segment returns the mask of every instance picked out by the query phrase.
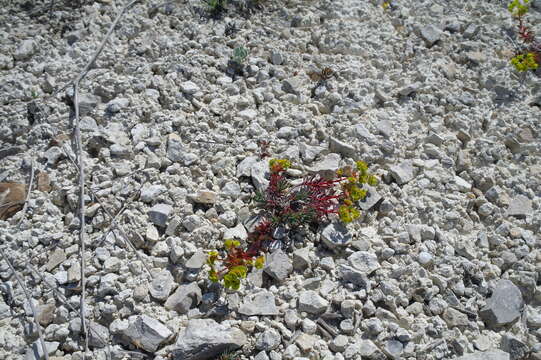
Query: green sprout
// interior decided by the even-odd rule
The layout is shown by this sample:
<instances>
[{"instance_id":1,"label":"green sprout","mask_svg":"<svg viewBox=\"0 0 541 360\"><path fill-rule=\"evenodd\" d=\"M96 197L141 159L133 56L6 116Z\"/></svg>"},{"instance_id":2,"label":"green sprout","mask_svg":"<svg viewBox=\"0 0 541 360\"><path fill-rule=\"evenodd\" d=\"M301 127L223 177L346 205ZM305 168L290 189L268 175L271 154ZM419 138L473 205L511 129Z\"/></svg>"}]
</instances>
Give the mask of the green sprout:
<instances>
[{"instance_id":1,"label":"green sprout","mask_svg":"<svg viewBox=\"0 0 541 360\"><path fill-rule=\"evenodd\" d=\"M232 60L235 62L240 65L241 64L244 62L248 55L248 53L247 49L242 46L239 46L234 49Z\"/></svg>"}]
</instances>

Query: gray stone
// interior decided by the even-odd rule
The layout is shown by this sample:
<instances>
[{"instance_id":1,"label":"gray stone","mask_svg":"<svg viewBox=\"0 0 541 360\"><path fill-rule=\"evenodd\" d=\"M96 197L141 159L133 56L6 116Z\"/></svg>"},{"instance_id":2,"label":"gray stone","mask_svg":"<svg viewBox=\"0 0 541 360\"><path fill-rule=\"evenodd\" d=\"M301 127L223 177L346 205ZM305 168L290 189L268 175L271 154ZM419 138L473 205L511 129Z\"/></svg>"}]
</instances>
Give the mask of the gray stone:
<instances>
[{"instance_id":1,"label":"gray stone","mask_svg":"<svg viewBox=\"0 0 541 360\"><path fill-rule=\"evenodd\" d=\"M226 239L231 239L246 240L248 237L248 233L245 228L243 224L239 223L235 227L227 229L224 232L223 238Z\"/></svg>"},{"instance_id":2,"label":"gray stone","mask_svg":"<svg viewBox=\"0 0 541 360\"><path fill-rule=\"evenodd\" d=\"M56 249L49 258L49 260L45 266L46 270L50 272L63 262L66 260L66 255L63 249Z\"/></svg>"},{"instance_id":3,"label":"gray stone","mask_svg":"<svg viewBox=\"0 0 541 360\"><path fill-rule=\"evenodd\" d=\"M396 340L387 340L384 345L383 350L390 358L394 359L398 359L402 353L404 348L404 346L400 341Z\"/></svg>"},{"instance_id":4,"label":"gray stone","mask_svg":"<svg viewBox=\"0 0 541 360\"><path fill-rule=\"evenodd\" d=\"M209 205L215 204L217 199L217 195L215 192L206 190L199 190L195 196L193 196L193 200L197 203Z\"/></svg>"},{"instance_id":5,"label":"gray stone","mask_svg":"<svg viewBox=\"0 0 541 360\"><path fill-rule=\"evenodd\" d=\"M309 291L304 291L300 293L298 301L298 310L313 314L319 314L325 312L329 304L327 300L326 300L320 296L316 292L312 290L307 290Z\"/></svg>"},{"instance_id":6,"label":"gray stone","mask_svg":"<svg viewBox=\"0 0 541 360\"><path fill-rule=\"evenodd\" d=\"M36 318L39 323L43 326L47 326L53 322L56 309L56 307L54 303L49 303L41 305L37 308L37 314Z\"/></svg>"},{"instance_id":7,"label":"gray stone","mask_svg":"<svg viewBox=\"0 0 541 360\"><path fill-rule=\"evenodd\" d=\"M251 177L252 181L256 187L260 191L264 191L268 185L268 181L267 178L270 174L267 161L260 160L256 157L252 156L251 157L247 157L238 164L237 169L237 177L244 176Z\"/></svg>"},{"instance_id":8,"label":"gray stone","mask_svg":"<svg viewBox=\"0 0 541 360\"><path fill-rule=\"evenodd\" d=\"M419 253L418 259L419 263L423 266L425 266L429 265L432 261L433 257L432 254L431 254L427 252L423 251Z\"/></svg>"},{"instance_id":9,"label":"gray stone","mask_svg":"<svg viewBox=\"0 0 541 360\"><path fill-rule=\"evenodd\" d=\"M250 295L245 298L243 302L240 306L238 312L241 314L249 316L260 315L267 316L278 315L279 313L278 309L275 303L275 298L273 294L265 290L253 295Z\"/></svg>"},{"instance_id":10,"label":"gray stone","mask_svg":"<svg viewBox=\"0 0 541 360\"><path fill-rule=\"evenodd\" d=\"M270 60L273 65L281 65L283 62L283 57L281 53L273 51L271 54Z\"/></svg>"},{"instance_id":11,"label":"gray stone","mask_svg":"<svg viewBox=\"0 0 541 360\"><path fill-rule=\"evenodd\" d=\"M116 280L118 279L118 275L116 274L110 273L101 277L100 282L100 284L98 288L98 296L103 297L107 295L115 295L119 292L118 291L116 287Z\"/></svg>"},{"instance_id":12,"label":"gray stone","mask_svg":"<svg viewBox=\"0 0 541 360\"><path fill-rule=\"evenodd\" d=\"M162 204L157 204L152 207L148 213L150 219L152 223L158 226L162 227L166 227L169 216L172 211L172 207L170 205L161 203Z\"/></svg>"},{"instance_id":13,"label":"gray stone","mask_svg":"<svg viewBox=\"0 0 541 360\"><path fill-rule=\"evenodd\" d=\"M339 169L340 165L340 161L341 159L339 154L334 153L330 153L322 159L316 163L314 165L311 170L313 172L319 173L323 175L323 176L328 175L333 175L334 177L335 171Z\"/></svg>"},{"instance_id":14,"label":"gray stone","mask_svg":"<svg viewBox=\"0 0 541 360\"><path fill-rule=\"evenodd\" d=\"M357 343L358 347L358 354L362 357L366 357L370 359L376 354L380 351L379 350L378 347L370 340L365 339L361 340Z\"/></svg>"},{"instance_id":15,"label":"gray stone","mask_svg":"<svg viewBox=\"0 0 541 360\"><path fill-rule=\"evenodd\" d=\"M402 96L408 96L416 92L420 89L421 85L419 82L415 82L407 85L399 90L398 93Z\"/></svg>"},{"instance_id":16,"label":"gray stone","mask_svg":"<svg viewBox=\"0 0 541 360\"><path fill-rule=\"evenodd\" d=\"M159 321L146 315L129 316L129 327L121 332L132 343L138 344L138 347L149 352L154 352L165 342L170 339L173 334L168 328Z\"/></svg>"},{"instance_id":17,"label":"gray stone","mask_svg":"<svg viewBox=\"0 0 541 360\"><path fill-rule=\"evenodd\" d=\"M297 270L301 270L301 271L307 268L311 265L310 254L310 249L308 248L300 248L302 249L295 250L293 253L293 268Z\"/></svg>"},{"instance_id":18,"label":"gray stone","mask_svg":"<svg viewBox=\"0 0 541 360\"><path fill-rule=\"evenodd\" d=\"M207 254L202 250L199 250L195 252L185 264L185 268L193 270L197 270L201 269L206 262L207 258Z\"/></svg>"},{"instance_id":19,"label":"gray stone","mask_svg":"<svg viewBox=\"0 0 541 360\"><path fill-rule=\"evenodd\" d=\"M506 215L509 216L513 216L519 218L524 218L529 215L533 212L532 205L532 201L523 195L518 195L512 199L507 210Z\"/></svg>"},{"instance_id":20,"label":"gray stone","mask_svg":"<svg viewBox=\"0 0 541 360\"><path fill-rule=\"evenodd\" d=\"M308 145L304 143L300 143L299 146L299 151L302 158L304 160L309 163L315 160L315 158L325 150L325 148L320 146L316 146Z\"/></svg>"},{"instance_id":21,"label":"gray stone","mask_svg":"<svg viewBox=\"0 0 541 360\"><path fill-rule=\"evenodd\" d=\"M167 144L167 152L166 154L168 159L174 162L179 162L183 160L183 155L185 150L182 144L181 137L176 134L172 133L168 135Z\"/></svg>"},{"instance_id":22,"label":"gray stone","mask_svg":"<svg viewBox=\"0 0 541 360\"><path fill-rule=\"evenodd\" d=\"M502 351L496 350L492 350L494 351L481 352L477 352L461 356L455 360L510 360L510 357L508 353Z\"/></svg>"},{"instance_id":23,"label":"gray stone","mask_svg":"<svg viewBox=\"0 0 541 360\"><path fill-rule=\"evenodd\" d=\"M40 340L38 339L30 345L27 349L25 356L25 360L40 360L46 358L42 348ZM52 342L44 341L46 349L47 349L48 355L54 354L57 350L59 346L60 342Z\"/></svg>"},{"instance_id":24,"label":"gray stone","mask_svg":"<svg viewBox=\"0 0 541 360\"><path fill-rule=\"evenodd\" d=\"M341 154L346 157L356 158L357 156L357 151L354 146L351 145L341 141L333 137L329 137L329 150L333 153L337 153Z\"/></svg>"},{"instance_id":25,"label":"gray stone","mask_svg":"<svg viewBox=\"0 0 541 360\"><path fill-rule=\"evenodd\" d=\"M510 334L503 334L501 341L501 350L502 350L509 354L510 360L515 360L526 359L527 355L528 355L530 350L528 346L523 342L514 336Z\"/></svg>"},{"instance_id":26,"label":"gray stone","mask_svg":"<svg viewBox=\"0 0 541 360\"><path fill-rule=\"evenodd\" d=\"M88 325L91 329L88 334L89 338L89 346L93 348L102 348L107 346L109 338L109 329L101 324L94 322L89 322Z\"/></svg>"},{"instance_id":27,"label":"gray stone","mask_svg":"<svg viewBox=\"0 0 541 360\"><path fill-rule=\"evenodd\" d=\"M106 110L107 112L112 114L120 112L122 109L127 108L130 104L130 100L127 98L118 98L108 102L106 106Z\"/></svg>"},{"instance_id":28,"label":"gray stone","mask_svg":"<svg viewBox=\"0 0 541 360\"><path fill-rule=\"evenodd\" d=\"M296 345L299 347L302 352L306 353L312 350L314 346L316 341L316 337L312 336L312 335L301 333L297 338L295 341Z\"/></svg>"},{"instance_id":29,"label":"gray stone","mask_svg":"<svg viewBox=\"0 0 541 360\"><path fill-rule=\"evenodd\" d=\"M413 179L415 175L414 174L414 168L411 161L405 161L400 164L395 166L392 166L389 171L391 175L400 186L407 183Z\"/></svg>"},{"instance_id":30,"label":"gray stone","mask_svg":"<svg viewBox=\"0 0 541 360\"><path fill-rule=\"evenodd\" d=\"M466 327L470 325L467 315L453 308L448 308L444 311L443 315L443 319L447 324L449 328L458 327Z\"/></svg>"},{"instance_id":31,"label":"gray stone","mask_svg":"<svg viewBox=\"0 0 541 360\"><path fill-rule=\"evenodd\" d=\"M17 60L25 60L30 58L36 51L36 42L32 39L27 39L29 40L24 40L15 51L13 55L14 59Z\"/></svg>"},{"instance_id":32,"label":"gray stone","mask_svg":"<svg viewBox=\"0 0 541 360\"><path fill-rule=\"evenodd\" d=\"M342 353L340 352L344 352L348 344L349 340L347 336L343 335L339 335L333 339L329 344L329 347L332 351Z\"/></svg>"},{"instance_id":33,"label":"gray stone","mask_svg":"<svg viewBox=\"0 0 541 360\"><path fill-rule=\"evenodd\" d=\"M204 225L204 220L201 216L197 215L187 215L182 222L182 225L190 232L191 232Z\"/></svg>"},{"instance_id":34,"label":"gray stone","mask_svg":"<svg viewBox=\"0 0 541 360\"><path fill-rule=\"evenodd\" d=\"M158 196L167 191L167 188L163 185L146 185L141 188L140 197L141 202L150 203L154 201L158 198Z\"/></svg>"},{"instance_id":35,"label":"gray stone","mask_svg":"<svg viewBox=\"0 0 541 360\"><path fill-rule=\"evenodd\" d=\"M168 270L164 270L155 275L149 290L151 295L156 299L160 301L165 301L168 297L172 290L174 285L174 278Z\"/></svg>"},{"instance_id":36,"label":"gray stone","mask_svg":"<svg viewBox=\"0 0 541 360\"><path fill-rule=\"evenodd\" d=\"M280 345L281 341L281 337L279 333L273 329L268 329L263 332L256 338L255 345L257 349L262 350L269 351L275 349Z\"/></svg>"},{"instance_id":37,"label":"gray stone","mask_svg":"<svg viewBox=\"0 0 541 360\"><path fill-rule=\"evenodd\" d=\"M504 279L497 282L491 297L487 301L485 307L480 310L480 316L489 327L500 327L511 323L517 320L520 316L524 304L522 295L519 288L509 280Z\"/></svg>"},{"instance_id":38,"label":"gray stone","mask_svg":"<svg viewBox=\"0 0 541 360\"><path fill-rule=\"evenodd\" d=\"M361 210L366 211L367 211L373 208L382 198L380 194L376 191L376 189L370 186L366 185L364 185L365 190L367 190L367 196L363 199L358 202L358 204Z\"/></svg>"},{"instance_id":39,"label":"gray stone","mask_svg":"<svg viewBox=\"0 0 541 360\"><path fill-rule=\"evenodd\" d=\"M370 282L368 279L367 274L356 269L350 266L344 264L340 264L338 269L341 276L343 280L347 281L367 289L367 293L370 288Z\"/></svg>"},{"instance_id":40,"label":"gray stone","mask_svg":"<svg viewBox=\"0 0 541 360\"><path fill-rule=\"evenodd\" d=\"M226 351L230 351L235 350L243 346L247 340L245 335L241 330L220 324L211 319L193 319L188 322L187 327L181 331L179 335L172 351L173 359L178 360L206 360L211 359Z\"/></svg>"},{"instance_id":41,"label":"gray stone","mask_svg":"<svg viewBox=\"0 0 541 360\"><path fill-rule=\"evenodd\" d=\"M175 292L168 298L165 304L165 308L169 310L175 310L178 314L183 314L187 313L190 309L196 306L200 303L202 299L202 295L201 290L196 283L189 283L191 284L183 285L179 286Z\"/></svg>"},{"instance_id":42,"label":"gray stone","mask_svg":"<svg viewBox=\"0 0 541 360\"><path fill-rule=\"evenodd\" d=\"M194 82L190 81L186 81L180 84L180 88L182 92L189 95L193 95L199 91L200 90L199 88Z\"/></svg>"},{"instance_id":43,"label":"gray stone","mask_svg":"<svg viewBox=\"0 0 541 360\"><path fill-rule=\"evenodd\" d=\"M442 33L441 29L433 25L428 25L420 29L420 34L423 39L426 43L427 47L432 47L436 42L440 40Z\"/></svg>"},{"instance_id":44,"label":"gray stone","mask_svg":"<svg viewBox=\"0 0 541 360\"><path fill-rule=\"evenodd\" d=\"M369 252L365 251L359 251L354 253L348 257L348 261L352 267L368 275L381 267L378 261L377 256Z\"/></svg>"},{"instance_id":45,"label":"gray stone","mask_svg":"<svg viewBox=\"0 0 541 360\"><path fill-rule=\"evenodd\" d=\"M330 224L323 229L321 233L321 238L324 244L331 249L336 249L348 246L352 240L352 236L349 232L345 225L340 222L336 222Z\"/></svg>"},{"instance_id":46,"label":"gray stone","mask_svg":"<svg viewBox=\"0 0 541 360\"><path fill-rule=\"evenodd\" d=\"M372 134L369 131L363 124L356 124L354 127L354 133L356 137L370 145L374 144L376 141L376 137Z\"/></svg>"},{"instance_id":47,"label":"gray stone","mask_svg":"<svg viewBox=\"0 0 541 360\"><path fill-rule=\"evenodd\" d=\"M300 76L296 76L296 77L287 78L282 81L282 90L287 93L298 95L302 86L303 82L301 77Z\"/></svg>"},{"instance_id":48,"label":"gray stone","mask_svg":"<svg viewBox=\"0 0 541 360\"><path fill-rule=\"evenodd\" d=\"M279 281L285 280L293 270L293 266L291 261L289 258L282 250L279 249L268 255L266 261L266 265L264 271L273 278Z\"/></svg>"}]
</instances>

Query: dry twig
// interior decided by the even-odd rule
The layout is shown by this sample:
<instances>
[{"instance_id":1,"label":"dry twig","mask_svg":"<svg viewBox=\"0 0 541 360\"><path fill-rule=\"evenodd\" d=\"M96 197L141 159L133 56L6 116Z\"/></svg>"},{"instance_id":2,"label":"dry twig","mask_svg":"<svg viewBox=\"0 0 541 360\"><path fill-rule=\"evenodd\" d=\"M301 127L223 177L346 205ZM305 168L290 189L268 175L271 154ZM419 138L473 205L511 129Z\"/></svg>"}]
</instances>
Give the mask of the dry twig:
<instances>
[{"instance_id":1,"label":"dry twig","mask_svg":"<svg viewBox=\"0 0 541 360\"><path fill-rule=\"evenodd\" d=\"M22 211L21 217L18 224L19 229L25 217L26 211L28 206L28 202L30 198L31 191L33 186L35 168L34 161L32 157L31 164L31 172L29 185L24 204Z\"/></svg>"},{"instance_id":2,"label":"dry twig","mask_svg":"<svg viewBox=\"0 0 541 360\"><path fill-rule=\"evenodd\" d=\"M80 128L79 99L79 87L81 82L86 76L103 50L114 30L121 18L128 9L140 0L132 0L122 8L111 25L105 37L97 50L73 83L73 90L74 94L73 103L75 125L74 130L74 134L79 171L79 216L80 222L79 237L81 260L80 258L81 280L81 288L80 311L82 330L85 337L85 345L83 359L87 359L88 345L88 337L85 313L85 285L86 280L85 275L85 244L84 240L85 226L84 182L85 172Z\"/></svg>"},{"instance_id":3,"label":"dry twig","mask_svg":"<svg viewBox=\"0 0 541 360\"><path fill-rule=\"evenodd\" d=\"M25 285L23 280L16 271L14 267L11 262L5 254L1 248L0 250L0 254L6 262L10 268L14 275L19 285L23 290L30 307L33 315L33 319L37 330L40 342L45 359L49 360L48 351L44 341L40 325L37 319L37 312L36 310L29 292Z\"/></svg>"}]
</instances>

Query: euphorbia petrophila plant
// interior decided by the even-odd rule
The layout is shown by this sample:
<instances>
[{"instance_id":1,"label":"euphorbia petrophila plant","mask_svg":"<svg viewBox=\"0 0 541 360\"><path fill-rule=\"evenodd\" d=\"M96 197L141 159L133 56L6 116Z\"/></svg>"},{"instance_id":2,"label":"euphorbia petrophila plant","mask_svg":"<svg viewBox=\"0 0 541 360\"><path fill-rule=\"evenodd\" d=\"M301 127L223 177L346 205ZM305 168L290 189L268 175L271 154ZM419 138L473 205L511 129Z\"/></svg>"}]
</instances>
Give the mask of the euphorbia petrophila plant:
<instances>
[{"instance_id":1,"label":"euphorbia petrophila plant","mask_svg":"<svg viewBox=\"0 0 541 360\"><path fill-rule=\"evenodd\" d=\"M356 168L346 167L337 170L334 177L330 179L317 175L306 176L299 184L294 184L285 176L287 170L291 165L290 160L276 159L269 160L270 180L267 189L263 192L257 193L255 199L261 220L254 230L248 236L246 249L242 247L239 241L229 239L225 240L225 250L222 258L217 250L210 252L207 263L210 267L209 280L216 282L223 281L225 287L236 290L240 287L241 280L245 278L251 267L262 268L264 264L264 254L281 242L272 236L276 229L283 228L286 232L306 225L321 224L330 214L337 214L342 222L348 223L360 217L358 202L363 200L367 195L367 190L362 188L364 184L375 186L378 182L375 176L369 173L367 164L361 161L356 162Z\"/></svg>"},{"instance_id":2,"label":"euphorbia petrophila plant","mask_svg":"<svg viewBox=\"0 0 541 360\"><path fill-rule=\"evenodd\" d=\"M517 35L523 44L522 48L516 50L515 56L510 61L517 71L536 70L541 62L541 44L530 27L525 24L525 16L529 9L529 4L530 0L514 0L509 4L508 9L518 22L518 28Z\"/></svg>"}]
</instances>

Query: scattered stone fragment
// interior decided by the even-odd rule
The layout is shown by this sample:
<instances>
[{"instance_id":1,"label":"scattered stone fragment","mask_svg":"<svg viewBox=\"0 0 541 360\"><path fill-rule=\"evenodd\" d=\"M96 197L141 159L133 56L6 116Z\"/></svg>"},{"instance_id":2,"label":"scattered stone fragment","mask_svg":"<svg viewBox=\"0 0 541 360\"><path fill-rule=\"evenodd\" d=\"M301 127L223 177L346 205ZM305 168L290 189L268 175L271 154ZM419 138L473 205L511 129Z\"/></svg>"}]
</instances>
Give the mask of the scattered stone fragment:
<instances>
[{"instance_id":1,"label":"scattered stone fragment","mask_svg":"<svg viewBox=\"0 0 541 360\"><path fill-rule=\"evenodd\" d=\"M224 352L238 349L246 343L246 337L241 330L220 324L211 319L191 319L185 329L181 331L173 348L173 358L177 360L202 360L211 359Z\"/></svg>"},{"instance_id":2,"label":"scattered stone fragment","mask_svg":"<svg viewBox=\"0 0 541 360\"><path fill-rule=\"evenodd\" d=\"M333 153L337 153L341 154L346 157L356 158L357 154L355 147L351 145L341 141L333 137L329 137L329 150Z\"/></svg>"},{"instance_id":3,"label":"scattered stone fragment","mask_svg":"<svg viewBox=\"0 0 541 360\"><path fill-rule=\"evenodd\" d=\"M421 28L420 32L421 36L426 43L427 47L431 47L439 40L440 40L442 33L441 29L440 29L433 25L428 25L422 28Z\"/></svg>"},{"instance_id":4,"label":"scattered stone fragment","mask_svg":"<svg viewBox=\"0 0 541 360\"><path fill-rule=\"evenodd\" d=\"M29 346L25 354L25 360L41 360L45 358L45 354L43 352L43 348L42 348L40 340L38 339ZM45 346L49 355L54 354L57 350L60 344L60 343L55 341L53 342L45 341Z\"/></svg>"},{"instance_id":5,"label":"scattered stone fragment","mask_svg":"<svg viewBox=\"0 0 541 360\"><path fill-rule=\"evenodd\" d=\"M255 345L257 349L262 350L269 351L275 349L280 345L281 341L281 336L276 330L272 329L268 329L261 333L256 339Z\"/></svg>"},{"instance_id":6,"label":"scattered stone fragment","mask_svg":"<svg viewBox=\"0 0 541 360\"><path fill-rule=\"evenodd\" d=\"M173 288L174 284L174 278L168 270L164 270L155 275L150 288L150 294L156 299L160 301L165 301L168 297Z\"/></svg>"},{"instance_id":7,"label":"scattered stone fragment","mask_svg":"<svg viewBox=\"0 0 541 360\"><path fill-rule=\"evenodd\" d=\"M185 264L185 268L193 270L197 270L201 269L206 262L207 260L207 255L203 250L199 250L195 252Z\"/></svg>"},{"instance_id":8,"label":"scattered stone fragment","mask_svg":"<svg viewBox=\"0 0 541 360\"><path fill-rule=\"evenodd\" d=\"M506 215L509 216L513 216L519 218L523 218L529 215L533 212L532 205L532 201L525 196L519 195L512 199L507 210Z\"/></svg>"},{"instance_id":9,"label":"scattered stone fragment","mask_svg":"<svg viewBox=\"0 0 541 360\"><path fill-rule=\"evenodd\" d=\"M382 199L381 195L377 192L375 188L367 185L364 186L367 191L367 196L362 200L358 202L360 209L364 211L367 211L371 209L377 205L380 201Z\"/></svg>"},{"instance_id":10,"label":"scattered stone fragment","mask_svg":"<svg viewBox=\"0 0 541 360\"><path fill-rule=\"evenodd\" d=\"M13 55L16 61L17 60L26 60L30 58L36 51L36 43L33 39L23 40L22 42L15 51Z\"/></svg>"},{"instance_id":11,"label":"scattered stone fragment","mask_svg":"<svg viewBox=\"0 0 541 360\"><path fill-rule=\"evenodd\" d=\"M281 250L279 249L268 255L266 261L266 265L264 271L273 278L279 281L285 280L293 270L293 266L289 257Z\"/></svg>"},{"instance_id":12,"label":"scattered stone fragment","mask_svg":"<svg viewBox=\"0 0 541 360\"><path fill-rule=\"evenodd\" d=\"M217 195L215 192L211 191L203 190L201 190L197 192L197 193L193 198L194 201L198 203L210 205L215 204L217 199Z\"/></svg>"},{"instance_id":13,"label":"scattered stone fragment","mask_svg":"<svg viewBox=\"0 0 541 360\"><path fill-rule=\"evenodd\" d=\"M56 249L49 258L49 260L45 266L46 270L50 272L67 259L64 250L62 249Z\"/></svg>"},{"instance_id":14,"label":"scattered stone fragment","mask_svg":"<svg viewBox=\"0 0 541 360\"><path fill-rule=\"evenodd\" d=\"M412 163L409 161L405 161L400 164L390 168L390 173L398 184L401 185L406 184L414 178L414 169Z\"/></svg>"},{"instance_id":15,"label":"scattered stone fragment","mask_svg":"<svg viewBox=\"0 0 541 360\"><path fill-rule=\"evenodd\" d=\"M444 312L443 314L443 318L444 320L450 328L457 327L467 327L470 323L466 314L462 313L459 311L455 309L451 308L447 308Z\"/></svg>"},{"instance_id":16,"label":"scattered stone fragment","mask_svg":"<svg viewBox=\"0 0 541 360\"><path fill-rule=\"evenodd\" d=\"M226 229L224 232L223 238L226 239L231 239L246 240L248 237L248 233L245 228L243 224L239 223L235 227Z\"/></svg>"},{"instance_id":17,"label":"scattered stone fragment","mask_svg":"<svg viewBox=\"0 0 541 360\"><path fill-rule=\"evenodd\" d=\"M262 291L258 293L253 295L248 295L240 306L238 312L244 315L250 316L259 315L268 316L280 314L276 306L275 302L275 298L273 294L267 291Z\"/></svg>"},{"instance_id":18,"label":"scattered stone fragment","mask_svg":"<svg viewBox=\"0 0 541 360\"><path fill-rule=\"evenodd\" d=\"M302 352L308 352L312 350L316 341L315 337L311 335L302 333L295 341L296 344Z\"/></svg>"},{"instance_id":19,"label":"scattered stone fragment","mask_svg":"<svg viewBox=\"0 0 541 360\"><path fill-rule=\"evenodd\" d=\"M348 344L349 340L347 336L343 335L337 335L339 336L335 337L329 345L329 347L332 351L342 353L340 352L344 352Z\"/></svg>"},{"instance_id":20,"label":"scattered stone fragment","mask_svg":"<svg viewBox=\"0 0 541 360\"><path fill-rule=\"evenodd\" d=\"M307 268L311 265L310 254L310 249L308 248L300 248L302 249L295 250L293 253L293 268L297 270L301 270L301 271Z\"/></svg>"},{"instance_id":21,"label":"scattered stone fragment","mask_svg":"<svg viewBox=\"0 0 541 360\"><path fill-rule=\"evenodd\" d=\"M404 346L400 341L396 340L389 340L385 342L383 349L383 350L390 358L394 359L398 359L402 353L403 351Z\"/></svg>"},{"instance_id":22,"label":"scattered stone fragment","mask_svg":"<svg viewBox=\"0 0 541 360\"><path fill-rule=\"evenodd\" d=\"M298 304L298 310L313 314L319 314L324 312L327 308L329 304L327 300L318 295L315 291L311 290L301 292L299 297Z\"/></svg>"},{"instance_id":23,"label":"scattered stone fragment","mask_svg":"<svg viewBox=\"0 0 541 360\"><path fill-rule=\"evenodd\" d=\"M328 225L323 229L321 233L321 237L325 245L331 249L336 249L348 246L352 240L352 236L349 232L347 228L340 222L335 222Z\"/></svg>"},{"instance_id":24,"label":"scattered stone fragment","mask_svg":"<svg viewBox=\"0 0 541 360\"><path fill-rule=\"evenodd\" d=\"M519 288L509 280L504 279L497 282L491 297L486 302L486 306L480 310L480 316L489 327L498 327L509 324L515 321L520 317L523 306L523 298Z\"/></svg>"},{"instance_id":25,"label":"scattered stone fragment","mask_svg":"<svg viewBox=\"0 0 541 360\"><path fill-rule=\"evenodd\" d=\"M102 348L107 346L109 337L109 329L101 324L94 322L88 322L87 326L93 329L89 333L89 343L90 347L95 348Z\"/></svg>"},{"instance_id":26,"label":"scattered stone fragment","mask_svg":"<svg viewBox=\"0 0 541 360\"><path fill-rule=\"evenodd\" d=\"M158 196L167 191L167 188L163 185L146 185L141 188L140 196L140 200L146 203L149 203L155 201L158 197Z\"/></svg>"},{"instance_id":27,"label":"scattered stone fragment","mask_svg":"<svg viewBox=\"0 0 541 360\"><path fill-rule=\"evenodd\" d=\"M526 359L526 358L530 351L529 347L523 342L516 337L511 334L503 334L501 341L501 350L502 350L509 354L510 360L515 360Z\"/></svg>"},{"instance_id":28,"label":"scattered stone fragment","mask_svg":"<svg viewBox=\"0 0 541 360\"><path fill-rule=\"evenodd\" d=\"M477 352L461 356L461 357L457 358L457 360L510 360L510 357L508 353L502 351L496 350L492 351L482 352Z\"/></svg>"},{"instance_id":29,"label":"scattered stone fragment","mask_svg":"<svg viewBox=\"0 0 541 360\"><path fill-rule=\"evenodd\" d=\"M151 221L153 223L158 226L162 227L166 227L169 216L173 208L169 205L165 204L161 203L163 204L157 204L152 207L148 214Z\"/></svg>"},{"instance_id":30,"label":"scattered stone fragment","mask_svg":"<svg viewBox=\"0 0 541 360\"><path fill-rule=\"evenodd\" d=\"M201 290L196 283L191 283L186 285L180 285L172 295L168 297L165 303L165 308L169 310L175 310L178 314L183 314L187 313L190 309L196 306L201 302L202 296Z\"/></svg>"},{"instance_id":31,"label":"scattered stone fragment","mask_svg":"<svg viewBox=\"0 0 541 360\"><path fill-rule=\"evenodd\" d=\"M348 261L352 267L368 275L381 267L378 261L377 256L369 252L365 251L359 251L354 253L348 257Z\"/></svg>"},{"instance_id":32,"label":"scattered stone fragment","mask_svg":"<svg viewBox=\"0 0 541 360\"><path fill-rule=\"evenodd\" d=\"M154 352L165 342L170 339L173 334L168 328L159 321L146 315L135 315L129 317L129 325L122 333L131 343L144 350L150 352Z\"/></svg>"}]
</instances>

